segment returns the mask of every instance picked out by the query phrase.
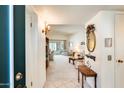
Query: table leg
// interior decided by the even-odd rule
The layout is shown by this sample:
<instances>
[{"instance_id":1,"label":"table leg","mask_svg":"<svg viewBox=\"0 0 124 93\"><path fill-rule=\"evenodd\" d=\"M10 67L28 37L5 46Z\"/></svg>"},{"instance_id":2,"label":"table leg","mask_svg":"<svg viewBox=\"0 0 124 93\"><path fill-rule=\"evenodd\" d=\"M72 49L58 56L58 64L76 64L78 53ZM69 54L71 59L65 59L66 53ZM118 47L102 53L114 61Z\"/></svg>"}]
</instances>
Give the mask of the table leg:
<instances>
[{"instance_id":1,"label":"table leg","mask_svg":"<svg viewBox=\"0 0 124 93\"><path fill-rule=\"evenodd\" d=\"M95 83L94 81L95 85L95 89L97 87L96 84L97 83L96 80L96 76L94 77L95 79Z\"/></svg>"},{"instance_id":2,"label":"table leg","mask_svg":"<svg viewBox=\"0 0 124 93\"><path fill-rule=\"evenodd\" d=\"M73 65L75 65L74 61L75 61L73 58Z\"/></svg>"},{"instance_id":3,"label":"table leg","mask_svg":"<svg viewBox=\"0 0 124 93\"><path fill-rule=\"evenodd\" d=\"M83 73L82 75L82 88L84 88L84 82L83 79L84 81L83 77Z\"/></svg>"},{"instance_id":4,"label":"table leg","mask_svg":"<svg viewBox=\"0 0 124 93\"><path fill-rule=\"evenodd\" d=\"M70 57L69 59L69 64L70 62Z\"/></svg>"},{"instance_id":5,"label":"table leg","mask_svg":"<svg viewBox=\"0 0 124 93\"><path fill-rule=\"evenodd\" d=\"M85 77L85 82L86 80L86 75Z\"/></svg>"},{"instance_id":6,"label":"table leg","mask_svg":"<svg viewBox=\"0 0 124 93\"><path fill-rule=\"evenodd\" d=\"M80 82L80 78L79 67L78 70L78 82Z\"/></svg>"}]
</instances>

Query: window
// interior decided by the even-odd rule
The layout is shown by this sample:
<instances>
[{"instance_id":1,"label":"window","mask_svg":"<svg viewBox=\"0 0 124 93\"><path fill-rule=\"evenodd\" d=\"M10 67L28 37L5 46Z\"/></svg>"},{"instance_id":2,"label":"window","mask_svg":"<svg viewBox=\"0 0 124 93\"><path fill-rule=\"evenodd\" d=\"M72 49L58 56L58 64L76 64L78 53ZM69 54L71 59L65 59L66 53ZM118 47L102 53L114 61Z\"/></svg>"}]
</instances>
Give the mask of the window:
<instances>
[{"instance_id":1,"label":"window","mask_svg":"<svg viewBox=\"0 0 124 93\"><path fill-rule=\"evenodd\" d=\"M49 47L51 51L54 51L54 54L61 54L61 52L65 51L66 47L65 46L65 42L67 41L63 40L50 40Z\"/></svg>"},{"instance_id":2,"label":"window","mask_svg":"<svg viewBox=\"0 0 124 93\"><path fill-rule=\"evenodd\" d=\"M50 50L52 51L56 51L57 49L57 43L50 42L49 47L50 45Z\"/></svg>"}]
</instances>

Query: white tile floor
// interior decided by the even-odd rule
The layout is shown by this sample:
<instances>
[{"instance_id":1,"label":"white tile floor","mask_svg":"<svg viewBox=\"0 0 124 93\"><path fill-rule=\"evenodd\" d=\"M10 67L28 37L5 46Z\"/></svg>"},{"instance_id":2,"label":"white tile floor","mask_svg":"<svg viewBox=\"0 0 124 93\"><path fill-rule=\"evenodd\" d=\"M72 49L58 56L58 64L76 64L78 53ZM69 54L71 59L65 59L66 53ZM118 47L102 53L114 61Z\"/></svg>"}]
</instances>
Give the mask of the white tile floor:
<instances>
[{"instance_id":1,"label":"white tile floor","mask_svg":"<svg viewBox=\"0 0 124 93\"><path fill-rule=\"evenodd\" d=\"M78 76L78 73L77 68L76 70L73 64L69 64L68 62L68 58L67 56L57 55L58 56L54 56L54 62L50 62L49 66L47 70L47 79L44 87L47 88L81 88L81 83L78 83L78 78L77 80Z\"/></svg>"}]
</instances>

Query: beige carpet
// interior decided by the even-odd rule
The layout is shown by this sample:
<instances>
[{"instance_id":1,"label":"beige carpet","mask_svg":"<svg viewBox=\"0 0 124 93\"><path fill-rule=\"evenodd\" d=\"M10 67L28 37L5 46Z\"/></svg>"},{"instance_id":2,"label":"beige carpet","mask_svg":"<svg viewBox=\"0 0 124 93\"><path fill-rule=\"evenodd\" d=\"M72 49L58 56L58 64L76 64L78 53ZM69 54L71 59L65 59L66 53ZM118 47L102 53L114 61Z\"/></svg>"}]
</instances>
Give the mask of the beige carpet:
<instances>
[{"instance_id":1,"label":"beige carpet","mask_svg":"<svg viewBox=\"0 0 124 93\"><path fill-rule=\"evenodd\" d=\"M70 63L69 65L68 61L68 57L66 56L56 55L58 56L54 56L54 62L50 62L49 66L47 70L47 79L44 87L47 88L81 88L81 83L78 83L78 78L77 80L78 76L78 72L74 65Z\"/></svg>"}]
</instances>

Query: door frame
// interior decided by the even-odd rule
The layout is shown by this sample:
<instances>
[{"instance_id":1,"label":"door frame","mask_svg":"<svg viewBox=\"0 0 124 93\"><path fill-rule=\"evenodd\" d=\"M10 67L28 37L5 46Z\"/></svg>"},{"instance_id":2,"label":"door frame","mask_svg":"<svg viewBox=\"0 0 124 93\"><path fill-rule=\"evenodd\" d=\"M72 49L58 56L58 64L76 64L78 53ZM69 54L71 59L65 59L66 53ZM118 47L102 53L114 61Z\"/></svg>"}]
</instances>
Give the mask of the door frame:
<instances>
[{"instance_id":1,"label":"door frame","mask_svg":"<svg viewBox=\"0 0 124 93\"><path fill-rule=\"evenodd\" d=\"M114 40L113 38L114 42L114 45L113 43L114 47L114 87L117 88L116 75L117 74L116 71L116 36L117 38L116 33L117 33L116 30L116 16L119 15L124 15L124 12L117 12L116 14L115 12L114 19Z\"/></svg>"}]
</instances>

